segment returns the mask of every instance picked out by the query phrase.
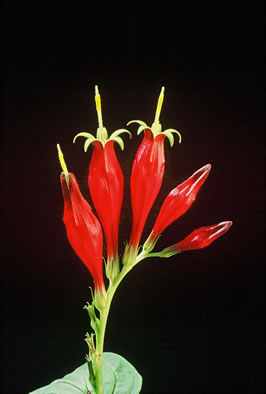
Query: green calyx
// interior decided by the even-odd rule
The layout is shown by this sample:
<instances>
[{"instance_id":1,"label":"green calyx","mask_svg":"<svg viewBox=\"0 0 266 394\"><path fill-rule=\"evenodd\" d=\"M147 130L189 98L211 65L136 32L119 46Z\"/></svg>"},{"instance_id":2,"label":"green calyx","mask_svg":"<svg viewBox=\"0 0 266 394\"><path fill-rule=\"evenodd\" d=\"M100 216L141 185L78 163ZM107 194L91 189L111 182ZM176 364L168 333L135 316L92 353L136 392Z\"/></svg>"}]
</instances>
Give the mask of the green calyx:
<instances>
[{"instance_id":1,"label":"green calyx","mask_svg":"<svg viewBox=\"0 0 266 394\"><path fill-rule=\"evenodd\" d=\"M160 252L160 257L164 258L168 258L174 255L181 253L181 251L172 247L171 245L170 247L168 247L164 249Z\"/></svg>"},{"instance_id":2,"label":"green calyx","mask_svg":"<svg viewBox=\"0 0 266 394\"><path fill-rule=\"evenodd\" d=\"M168 138L171 148L174 144L174 138L173 134L177 134L179 138L179 143L181 143L182 138L180 132L172 128L162 131L162 126L160 122L159 121L160 114L163 102L164 96L164 87L162 87L160 95L158 101L155 116L154 121L151 127L148 126L144 121L138 120L133 120L127 123L127 125L134 123L140 124L139 125L139 127L137 131L137 134L139 134L146 129L149 129L152 133L154 137L154 139L157 135L161 134L165 135Z\"/></svg>"},{"instance_id":3,"label":"green calyx","mask_svg":"<svg viewBox=\"0 0 266 394\"><path fill-rule=\"evenodd\" d=\"M137 131L138 136L143 130L148 129L153 133L154 139L157 135L161 134L165 135L168 138L171 148L174 144L174 137L173 135L174 133L178 135L179 139L179 143L181 143L182 139L181 133L174 129L170 128L163 131L159 130L161 129L161 124L159 124L160 128L156 124L154 127L154 123L150 128L144 121L138 120L133 120L129 122L128 121L127 126L133 123L136 123L140 125Z\"/></svg>"},{"instance_id":4,"label":"green calyx","mask_svg":"<svg viewBox=\"0 0 266 394\"><path fill-rule=\"evenodd\" d=\"M125 133L129 133L131 139L132 137L131 133L128 130L124 129L119 129L113 132L109 138L107 132L106 128L102 127L100 131L98 127L97 131L97 137L93 136L91 133L85 132L81 132L76 135L73 140L73 143L75 143L78 137L82 137L86 138L86 140L84 144L84 150L86 153L90 144L96 141L99 141L104 146L108 141L112 140L118 143L122 151L123 149L124 151L124 142L122 138L121 139L120 134Z\"/></svg>"},{"instance_id":5,"label":"green calyx","mask_svg":"<svg viewBox=\"0 0 266 394\"><path fill-rule=\"evenodd\" d=\"M112 257L107 259L109 260L106 262L104 258L105 271L106 275L110 282L114 281L120 273L120 268L119 259L117 256L116 258Z\"/></svg>"},{"instance_id":6,"label":"green calyx","mask_svg":"<svg viewBox=\"0 0 266 394\"><path fill-rule=\"evenodd\" d=\"M143 245L143 249L145 252L146 253L150 253L154 248L158 240L161 235L157 235L152 231L148 238Z\"/></svg>"}]
</instances>

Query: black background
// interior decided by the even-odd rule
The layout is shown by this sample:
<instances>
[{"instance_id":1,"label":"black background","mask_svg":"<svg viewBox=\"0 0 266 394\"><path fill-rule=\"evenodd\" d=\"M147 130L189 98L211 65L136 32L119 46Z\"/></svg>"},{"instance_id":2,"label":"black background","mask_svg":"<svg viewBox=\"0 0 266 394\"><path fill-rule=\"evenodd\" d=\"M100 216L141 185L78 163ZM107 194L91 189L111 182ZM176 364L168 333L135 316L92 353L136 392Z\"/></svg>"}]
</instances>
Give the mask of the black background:
<instances>
[{"instance_id":1,"label":"black background","mask_svg":"<svg viewBox=\"0 0 266 394\"><path fill-rule=\"evenodd\" d=\"M88 317L82 307L90 297L91 276L69 246L62 221L63 203L59 181L60 169L55 145L60 141L69 169L77 175L83 194L90 199L87 187L87 171L91 150L85 155L82 140L72 145L72 138L79 131L96 132L97 120L94 102L94 85L98 83L102 99L104 124L110 132L122 127L131 119L142 119L151 125L161 85L167 87L161 118L163 128L173 127L182 132L183 143L170 148L166 141L166 170L163 186L149 217L143 238L148 235L164 198L169 191L203 165L211 162L212 170L192 209L165 231L158 244L158 249L180 240L195 228L231 219L234 224L228 233L205 250L189 252L164 260L157 259L144 261L132 271L120 286L113 303L107 329L105 349L122 355L134 365L143 377L143 393L264 393L263 338L263 244L264 240L263 181L263 9L258 3L248 2L238 5L221 3L195 7L191 4L124 5L119 7L112 4L40 2L35 3L4 1L2 12L3 23L2 102L2 255L2 393L27 393L71 371L84 362L87 350L83 337L89 326ZM129 190L129 178L134 155L142 137L134 134L132 141L125 135L125 151L116 150L125 176L125 194L120 230L120 250L122 254L124 240L129 238L131 220Z\"/></svg>"}]
</instances>

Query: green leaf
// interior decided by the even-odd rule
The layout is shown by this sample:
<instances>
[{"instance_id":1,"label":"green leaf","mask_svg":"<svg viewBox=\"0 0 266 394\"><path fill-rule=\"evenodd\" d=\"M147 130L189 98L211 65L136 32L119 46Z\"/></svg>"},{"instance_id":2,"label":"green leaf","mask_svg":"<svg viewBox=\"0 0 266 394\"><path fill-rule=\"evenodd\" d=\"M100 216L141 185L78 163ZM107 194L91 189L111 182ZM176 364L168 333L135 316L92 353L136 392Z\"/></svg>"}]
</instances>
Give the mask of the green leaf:
<instances>
[{"instance_id":1,"label":"green leaf","mask_svg":"<svg viewBox=\"0 0 266 394\"><path fill-rule=\"evenodd\" d=\"M119 355L112 353L103 353L103 376L104 394L137 394L140 392L142 384L142 378L133 366L129 362ZM89 370L86 363L61 379L58 379L46 386L29 393L32 394L86 394L90 391L95 394L96 394L89 382Z\"/></svg>"},{"instance_id":2,"label":"green leaf","mask_svg":"<svg viewBox=\"0 0 266 394\"><path fill-rule=\"evenodd\" d=\"M28 394L76 394L80 393L85 394L85 392L92 391L92 387L88 380L89 371L86 363L76 369L71 373L66 375L62 378L54 381L50 384L34 391Z\"/></svg>"},{"instance_id":3,"label":"green leaf","mask_svg":"<svg viewBox=\"0 0 266 394\"><path fill-rule=\"evenodd\" d=\"M113 393L114 394L137 394L140 392L142 384L142 378L136 370L127 360L120 356L116 354L112 353L104 353L103 364L103 378L104 390L105 394Z\"/></svg>"}]
</instances>

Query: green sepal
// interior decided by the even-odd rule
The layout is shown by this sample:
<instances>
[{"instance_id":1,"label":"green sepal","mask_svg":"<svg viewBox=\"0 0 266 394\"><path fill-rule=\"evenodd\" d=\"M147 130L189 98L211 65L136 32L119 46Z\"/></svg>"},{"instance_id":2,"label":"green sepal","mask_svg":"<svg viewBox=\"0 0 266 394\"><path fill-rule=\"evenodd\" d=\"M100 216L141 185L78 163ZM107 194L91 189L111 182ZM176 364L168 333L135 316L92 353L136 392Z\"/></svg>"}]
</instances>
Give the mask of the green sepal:
<instances>
[{"instance_id":1,"label":"green sepal","mask_svg":"<svg viewBox=\"0 0 266 394\"><path fill-rule=\"evenodd\" d=\"M143 131L147 129L151 130L152 132L152 129L150 127L146 126L140 126L137 131L137 135L138 135Z\"/></svg>"},{"instance_id":2,"label":"green sepal","mask_svg":"<svg viewBox=\"0 0 266 394\"><path fill-rule=\"evenodd\" d=\"M153 230L145 242L143 246L143 251L145 251L147 253L151 252L154 248L158 240L161 235L156 236L156 235L153 234Z\"/></svg>"},{"instance_id":3,"label":"green sepal","mask_svg":"<svg viewBox=\"0 0 266 394\"><path fill-rule=\"evenodd\" d=\"M137 135L138 135L143 131L146 129L150 129L152 132L152 128L149 127L144 121L138 120L133 120L127 123L127 125L129 125L133 123L136 123L140 125L137 131Z\"/></svg>"},{"instance_id":4,"label":"green sepal","mask_svg":"<svg viewBox=\"0 0 266 394\"><path fill-rule=\"evenodd\" d=\"M110 135L109 139L113 139L120 135L121 133L125 133L125 132L129 134L130 138L132 138L132 135L130 131L126 129L119 129L115 131Z\"/></svg>"},{"instance_id":5,"label":"green sepal","mask_svg":"<svg viewBox=\"0 0 266 394\"><path fill-rule=\"evenodd\" d=\"M82 137L86 138L86 140L84 144L84 152L87 152L87 150L91 143L93 143L95 141L101 141L90 133L84 132L80 132L82 133L79 133L74 137L73 142L74 144L78 137Z\"/></svg>"},{"instance_id":6,"label":"green sepal","mask_svg":"<svg viewBox=\"0 0 266 394\"><path fill-rule=\"evenodd\" d=\"M102 256L103 261L105 268L105 272L107 268L107 262L104 256Z\"/></svg>"},{"instance_id":7,"label":"green sepal","mask_svg":"<svg viewBox=\"0 0 266 394\"><path fill-rule=\"evenodd\" d=\"M96 141L100 141L99 142L101 141L95 138L93 139L87 139L84 144L84 152L87 152L88 148L90 145L92 143Z\"/></svg>"},{"instance_id":8,"label":"green sepal","mask_svg":"<svg viewBox=\"0 0 266 394\"><path fill-rule=\"evenodd\" d=\"M181 133L174 129L168 129L162 132L168 139L171 147L174 145L174 140L173 133L176 133L178 135L179 139L179 143L181 143L182 139Z\"/></svg>"},{"instance_id":9,"label":"green sepal","mask_svg":"<svg viewBox=\"0 0 266 394\"><path fill-rule=\"evenodd\" d=\"M122 133L126 133L125 132L129 134L130 138L132 138L132 134L128 130L124 129L119 129L115 131L114 131L111 135L108 140L113 140L118 143L122 151L123 149L124 151L124 143L122 139L119 135Z\"/></svg>"},{"instance_id":10,"label":"green sepal","mask_svg":"<svg viewBox=\"0 0 266 394\"><path fill-rule=\"evenodd\" d=\"M117 137L111 139L114 141L119 145L122 151L124 150L124 143L121 137L117 136Z\"/></svg>"},{"instance_id":11,"label":"green sepal","mask_svg":"<svg viewBox=\"0 0 266 394\"><path fill-rule=\"evenodd\" d=\"M160 252L158 253L158 257L167 258L168 258L174 255L181 253L181 251L176 249L171 249L171 245L170 247L168 247L164 249Z\"/></svg>"},{"instance_id":12,"label":"green sepal","mask_svg":"<svg viewBox=\"0 0 266 394\"><path fill-rule=\"evenodd\" d=\"M127 126L131 124L136 123L142 126L144 126L148 127L146 123L144 121L138 120L132 120L128 122L127 125Z\"/></svg>"},{"instance_id":13,"label":"green sepal","mask_svg":"<svg viewBox=\"0 0 266 394\"><path fill-rule=\"evenodd\" d=\"M133 267L136 263L136 259L139 252L139 251L142 247L140 244L136 249L126 241L125 243L125 247L124 252L122 259L122 262L124 266L129 266Z\"/></svg>"},{"instance_id":14,"label":"green sepal","mask_svg":"<svg viewBox=\"0 0 266 394\"><path fill-rule=\"evenodd\" d=\"M81 132L77 134L73 139L73 143L75 143L76 139L81 136L89 139L95 139L95 135L94 137L91 133L85 132Z\"/></svg>"},{"instance_id":15,"label":"green sepal","mask_svg":"<svg viewBox=\"0 0 266 394\"><path fill-rule=\"evenodd\" d=\"M97 309L100 313L101 312L106 308L106 294L105 290L103 291L95 291L94 302L94 304L93 304Z\"/></svg>"},{"instance_id":16,"label":"green sepal","mask_svg":"<svg viewBox=\"0 0 266 394\"><path fill-rule=\"evenodd\" d=\"M122 258L122 262L124 266L131 265L136 261L137 251L132 246L131 247L127 241L125 244L125 246L124 253Z\"/></svg>"},{"instance_id":17,"label":"green sepal","mask_svg":"<svg viewBox=\"0 0 266 394\"><path fill-rule=\"evenodd\" d=\"M112 256L112 258L110 258L105 266L105 271L106 275L110 282L114 281L120 273L120 267L119 260L118 256L115 260Z\"/></svg>"}]
</instances>

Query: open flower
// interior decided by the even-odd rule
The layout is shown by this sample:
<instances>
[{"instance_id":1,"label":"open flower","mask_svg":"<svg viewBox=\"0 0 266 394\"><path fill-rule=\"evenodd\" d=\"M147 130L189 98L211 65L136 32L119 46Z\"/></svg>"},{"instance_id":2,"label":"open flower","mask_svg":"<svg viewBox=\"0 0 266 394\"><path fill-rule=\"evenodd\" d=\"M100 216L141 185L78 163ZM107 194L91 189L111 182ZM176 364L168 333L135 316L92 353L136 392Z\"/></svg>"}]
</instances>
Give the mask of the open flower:
<instances>
[{"instance_id":1,"label":"open flower","mask_svg":"<svg viewBox=\"0 0 266 394\"><path fill-rule=\"evenodd\" d=\"M68 238L71 245L75 252L92 274L94 281L96 293L99 291L105 294L105 288L102 270L102 259L103 237L100 223L92 211L91 207L81 194L77 181L73 173L68 173L60 147L58 146L59 156L63 171L60 177L64 201L64 211L63 220L65 224Z\"/></svg>"},{"instance_id":2,"label":"open flower","mask_svg":"<svg viewBox=\"0 0 266 394\"><path fill-rule=\"evenodd\" d=\"M143 121L131 121L139 124L138 134L144 130L144 137L141 144L138 149L133 164L130 182L132 213L132 226L130 238L124 256L124 265L129 260L133 259L136 255L140 240L146 220L161 187L165 168L165 162L164 141L166 136L169 140L172 147L174 140L172 133L177 133L181 142L180 133L173 129L169 129L162 132L159 117L163 101L164 93L163 87L158 101L155 118L152 127L148 127Z\"/></svg>"},{"instance_id":3,"label":"open flower","mask_svg":"<svg viewBox=\"0 0 266 394\"><path fill-rule=\"evenodd\" d=\"M118 259L118 235L119 221L123 197L124 178L114 150L114 141L110 140L103 146L101 142L97 141L93 141L93 151L91 161L89 167L89 173L88 180L89 188L92 199L105 233L107 246L107 260L108 264Z\"/></svg>"},{"instance_id":4,"label":"open flower","mask_svg":"<svg viewBox=\"0 0 266 394\"><path fill-rule=\"evenodd\" d=\"M103 228L106 240L107 250L107 263L106 272L109 279L114 279L119 272L118 243L118 235L120 215L123 198L124 180L123 174L119 163L117 159L114 147L114 142L118 143L123 150L124 144L122 138L118 135L126 131L131 135L129 131L125 129L120 129L112 133L109 138L106 128L103 125L100 94L96 85L95 99L99 125L96 137L89 133L85 132L78 133L74 139L74 143L77 137L81 136L86 138L84 145L85 152L91 143L93 147L93 151L89 168L88 183L91 196L96 210Z\"/></svg>"},{"instance_id":5,"label":"open flower","mask_svg":"<svg viewBox=\"0 0 266 394\"><path fill-rule=\"evenodd\" d=\"M172 190L167 196L163 203L151 233L144 245L143 248L148 251L151 251L155 245L160 235L164 230L165 228L182 215L187 211L195 200L197 194L200 188L207 178L211 169L211 165L208 164L201 168L185 181Z\"/></svg>"},{"instance_id":6,"label":"open flower","mask_svg":"<svg viewBox=\"0 0 266 394\"><path fill-rule=\"evenodd\" d=\"M129 244L135 250L137 249L146 220L152 206L160 190L163 178L165 165L164 142L165 135L160 134L154 138L150 129L146 129L143 140L138 150L133 164L130 182L131 192L131 198L133 222Z\"/></svg>"}]
</instances>

